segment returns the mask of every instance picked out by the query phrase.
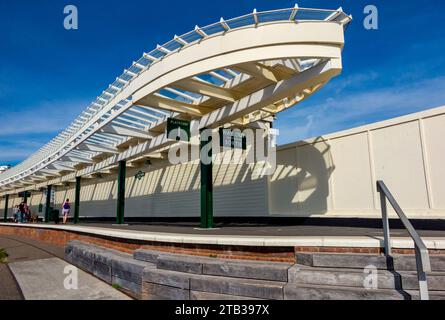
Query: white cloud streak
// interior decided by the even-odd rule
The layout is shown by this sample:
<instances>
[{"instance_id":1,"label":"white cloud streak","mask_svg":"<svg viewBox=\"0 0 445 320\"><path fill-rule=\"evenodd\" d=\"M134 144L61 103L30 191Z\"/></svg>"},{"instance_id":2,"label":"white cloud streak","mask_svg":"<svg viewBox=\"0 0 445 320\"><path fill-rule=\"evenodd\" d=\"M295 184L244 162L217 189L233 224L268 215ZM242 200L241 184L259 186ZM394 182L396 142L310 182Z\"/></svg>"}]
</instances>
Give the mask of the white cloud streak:
<instances>
[{"instance_id":1,"label":"white cloud streak","mask_svg":"<svg viewBox=\"0 0 445 320\"><path fill-rule=\"evenodd\" d=\"M36 106L18 110L11 106L0 106L2 113L0 120L0 164L21 161L32 154L73 121L74 119L88 104L84 101L73 102L55 101L47 101Z\"/></svg>"},{"instance_id":2,"label":"white cloud streak","mask_svg":"<svg viewBox=\"0 0 445 320\"><path fill-rule=\"evenodd\" d=\"M0 106L3 111L4 109L0 122L0 137L21 135L28 134L38 134L55 133L63 129L84 109L88 105L84 101L78 102L64 102L55 101L51 102L45 102L35 107L18 110L14 109L14 105L8 106Z\"/></svg>"},{"instance_id":3,"label":"white cloud streak","mask_svg":"<svg viewBox=\"0 0 445 320\"><path fill-rule=\"evenodd\" d=\"M439 77L408 84L400 85L384 88L371 89L367 90L364 84L364 90L347 94L340 92L318 104L311 104L299 109L298 105L287 111L280 116L277 126L280 130L279 143L282 144L350 128L403 115L439 106L445 105L445 77Z\"/></svg>"}]
</instances>

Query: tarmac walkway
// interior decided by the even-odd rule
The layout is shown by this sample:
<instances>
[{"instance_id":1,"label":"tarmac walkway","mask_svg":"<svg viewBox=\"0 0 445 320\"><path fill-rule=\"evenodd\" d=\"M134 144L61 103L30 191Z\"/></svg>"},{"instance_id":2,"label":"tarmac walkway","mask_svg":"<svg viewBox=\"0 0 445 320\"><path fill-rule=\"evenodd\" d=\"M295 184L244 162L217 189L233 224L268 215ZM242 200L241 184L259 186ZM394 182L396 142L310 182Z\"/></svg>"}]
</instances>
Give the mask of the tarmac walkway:
<instances>
[{"instance_id":1,"label":"tarmac walkway","mask_svg":"<svg viewBox=\"0 0 445 320\"><path fill-rule=\"evenodd\" d=\"M64 249L48 244L33 240L11 235L5 236L0 234L0 248L5 248L8 254L7 264L0 264L0 300L119 300L130 300L128 296L95 277L80 270L63 260L64 254Z\"/></svg>"}]
</instances>

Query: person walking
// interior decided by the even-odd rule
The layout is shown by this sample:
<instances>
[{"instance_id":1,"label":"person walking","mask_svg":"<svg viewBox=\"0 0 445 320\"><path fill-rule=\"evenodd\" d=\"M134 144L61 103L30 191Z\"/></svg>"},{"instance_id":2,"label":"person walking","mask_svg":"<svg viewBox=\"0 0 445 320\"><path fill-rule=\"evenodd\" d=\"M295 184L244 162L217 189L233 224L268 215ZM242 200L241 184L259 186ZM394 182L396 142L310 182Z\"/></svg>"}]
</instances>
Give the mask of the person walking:
<instances>
[{"instance_id":1,"label":"person walking","mask_svg":"<svg viewBox=\"0 0 445 320\"><path fill-rule=\"evenodd\" d=\"M24 221L26 210L25 207L25 203L23 202L21 202L18 209L18 213L19 223L23 223Z\"/></svg>"},{"instance_id":2,"label":"person walking","mask_svg":"<svg viewBox=\"0 0 445 320\"><path fill-rule=\"evenodd\" d=\"M69 217L71 205L69 199L66 199L62 206L63 222L63 224L66 224L68 217Z\"/></svg>"},{"instance_id":3,"label":"person walking","mask_svg":"<svg viewBox=\"0 0 445 320\"><path fill-rule=\"evenodd\" d=\"M19 221L19 206L17 205L16 204L13 208L13 221L16 223L20 222Z\"/></svg>"},{"instance_id":4,"label":"person walking","mask_svg":"<svg viewBox=\"0 0 445 320\"><path fill-rule=\"evenodd\" d=\"M27 203L25 201L24 204L24 222L29 222L30 218L29 216L30 212L30 209Z\"/></svg>"}]
</instances>

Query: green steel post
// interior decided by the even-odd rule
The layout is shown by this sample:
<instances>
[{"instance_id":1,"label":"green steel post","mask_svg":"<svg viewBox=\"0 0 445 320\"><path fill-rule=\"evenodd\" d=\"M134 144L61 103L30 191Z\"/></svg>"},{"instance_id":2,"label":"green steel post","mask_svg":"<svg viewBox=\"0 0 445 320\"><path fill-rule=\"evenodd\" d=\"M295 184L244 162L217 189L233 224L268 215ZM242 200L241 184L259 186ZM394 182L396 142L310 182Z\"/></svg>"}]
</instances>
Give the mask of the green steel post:
<instances>
[{"instance_id":1,"label":"green steel post","mask_svg":"<svg viewBox=\"0 0 445 320\"><path fill-rule=\"evenodd\" d=\"M202 158L200 163L201 181L201 228L208 229L213 228L213 189L212 166L212 159L209 164L202 163ZM212 142L204 140L201 135L200 150L200 155L205 145ZM208 155L211 159L212 155L212 151L210 148Z\"/></svg>"},{"instance_id":2,"label":"green steel post","mask_svg":"<svg viewBox=\"0 0 445 320\"><path fill-rule=\"evenodd\" d=\"M118 186L117 207L117 224L124 224L125 201L125 190L126 168L126 161L120 161L119 163L118 180Z\"/></svg>"},{"instance_id":3,"label":"green steel post","mask_svg":"<svg viewBox=\"0 0 445 320\"><path fill-rule=\"evenodd\" d=\"M79 176L80 177L76 177L75 195L74 212L74 222L75 224L79 223L80 209L80 199L81 181L81 177Z\"/></svg>"},{"instance_id":4,"label":"green steel post","mask_svg":"<svg viewBox=\"0 0 445 320\"><path fill-rule=\"evenodd\" d=\"M45 223L48 223L50 218L51 204L51 199L52 185L48 185L47 188L46 200L45 215Z\"/></svg>"},{"instance_id":5,"label":"green steel post","mask_svg":"<svg viewBox=\"0 0 445 320\"><path fill-rule=\"evenodd\" d=\"M24 193L23 202L26 203L27 203L27 199L28 197L27 196L28 194L26 190Z\"/></svg>"},{"instance_id":6,"label":"green steel post","mask_svg":"<svg viewBox=\"0 0 445 320\"><path fill-rule=\"evenodd\" d=\"M7 218L9 203L8 204L9 200L9 194L6 194L5 197L5 201L4 216L4 222L7 222Z\"/></svg>"}]
</instances>

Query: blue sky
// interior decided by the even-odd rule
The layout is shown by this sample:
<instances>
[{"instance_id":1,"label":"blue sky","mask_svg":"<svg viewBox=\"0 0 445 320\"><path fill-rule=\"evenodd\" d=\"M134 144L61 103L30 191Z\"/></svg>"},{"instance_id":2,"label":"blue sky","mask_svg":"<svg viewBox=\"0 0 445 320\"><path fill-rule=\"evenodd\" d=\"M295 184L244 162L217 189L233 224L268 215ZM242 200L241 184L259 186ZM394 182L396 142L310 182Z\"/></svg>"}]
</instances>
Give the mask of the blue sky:
<instances>
[{"instance_id":1,"label":"blue sky","mask_svg":"<svg viewBox=\"0 0 445 320\"><path fill-rule=\"evenodd\" d=\"M0 164L8 163L15 164L24 159L63 129L133 61L160 43L170 40L174 34L181 34L191 30L197 24L202 26L218 21L221 16L229 18L248 13L255 8L259 10L293 7L296 2L279 0L174 1L116 0L75 1L71 0L11 0L0 2ZM279 144L328 133L435 107L445 104L445 28L443 24L444 1L431 0L419 1L372 0L314 1L298 1L299 6L336 9L340 6L355 18L346 32L346 44L343 55L344 73L333 80L318 93L302 103L278 115L276 126L281 132ZM69 4L77 5L79 12L79 30L69 32L63 28L63 7ZM368 4L375 4L379 10L379 30L368 31L363 26L363 9Z\"/></svg>"}]
</instances>

